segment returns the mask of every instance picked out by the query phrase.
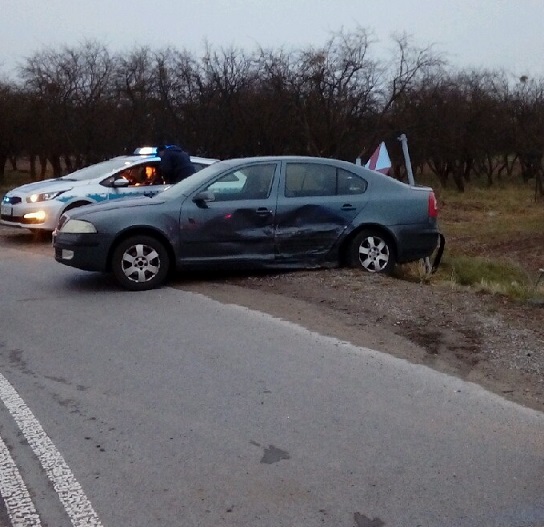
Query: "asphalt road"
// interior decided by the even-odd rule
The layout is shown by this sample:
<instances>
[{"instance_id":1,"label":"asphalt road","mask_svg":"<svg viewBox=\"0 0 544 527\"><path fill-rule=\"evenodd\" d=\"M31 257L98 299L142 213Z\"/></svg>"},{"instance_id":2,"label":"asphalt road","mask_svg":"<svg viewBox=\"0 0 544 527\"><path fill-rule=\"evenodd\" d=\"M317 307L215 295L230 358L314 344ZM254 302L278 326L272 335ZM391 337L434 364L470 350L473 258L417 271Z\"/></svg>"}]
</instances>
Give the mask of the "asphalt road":
<instances>
[{"instance_id":1,"label":"asphalt road","mask_svg":"<svg viewBox=\"0 0 544 527\"><path fill-rule=\"evenodd\" d=\"M288 526L377 527L383 526L520 527L544 526L544 415L516 405L462 380L373 351L321 336L272 317L174 288L138 293L122 292L106 277L70 269L54 262L47 245L33 245L0 235L0 489L6 505L0 513L0 525L139 527L203 526L269 527Z\"/></svg>"}]
</instances>

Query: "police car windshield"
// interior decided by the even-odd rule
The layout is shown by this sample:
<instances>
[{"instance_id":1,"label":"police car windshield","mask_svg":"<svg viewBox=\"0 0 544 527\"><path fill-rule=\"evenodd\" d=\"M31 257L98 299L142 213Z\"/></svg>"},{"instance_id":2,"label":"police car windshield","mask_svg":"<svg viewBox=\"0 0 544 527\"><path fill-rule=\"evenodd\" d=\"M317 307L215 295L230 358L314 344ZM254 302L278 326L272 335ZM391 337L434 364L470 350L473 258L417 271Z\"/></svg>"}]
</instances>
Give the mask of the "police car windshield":
<instances>
[{"instance_id":1,"label":"police car windshield","mask_svg":"<svg viewBox=\"0 0 544 527\"><path fill-rule=\"evenodd\" d=\"M130 160L125 156L122 156L85 167L60 178L58 179L65 181L82 181L95 179L101 176L107 176L114 172L130 166L134 164L134 160Z\"/></svg>"}]
</instances>

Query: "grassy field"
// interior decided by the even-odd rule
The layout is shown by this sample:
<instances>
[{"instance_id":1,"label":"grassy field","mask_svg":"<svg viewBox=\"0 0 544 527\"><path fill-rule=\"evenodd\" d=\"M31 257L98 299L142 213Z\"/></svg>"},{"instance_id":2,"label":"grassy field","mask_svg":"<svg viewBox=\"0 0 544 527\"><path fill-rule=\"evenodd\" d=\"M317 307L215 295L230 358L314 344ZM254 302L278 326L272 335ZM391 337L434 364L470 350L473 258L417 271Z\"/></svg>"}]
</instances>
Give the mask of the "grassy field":
<instances>
[{"instance_id":1,"label":"grassy field","mask_svg":"<svg viewBox=\"0 0 544 527\"><path fill-rule=\"evenodd\" d=\"M544 301L544 276L537 287L535 287L540 275L539 269L544 268L544 198L535 199L534 185L504 185L491 188L470 187L462 194L453 189L441 189L434 185L439 203L439 222L446 239L446 247L440 268L431 278L423 274L421 265L402 266L397 273L399 277L411 280L427 280L448 282L454 285L470 287L478 290L522 300L535 299ZM4 183L0 187L0 196L10 189L30 181L28 172L15 172L7 170Z\"/></svg>"},{"instance_id":2,"label":"grassy field","mask_svg":"<svg viewBox=\"0 0 544 527\"><path fill-rule=\"evenodd\" d=\"M455 284L523 300L544 297L544 276L538 287L535 287L540 275L540 269L544 268L544 198L535 199L534 187L519 184L490 188L469 188L463 195L454 190L441 189L437 192L440 208L439 217L441 229L446 238L446 247L442 265L433 280L449 281Z\"/></svg>"}]
</instances>

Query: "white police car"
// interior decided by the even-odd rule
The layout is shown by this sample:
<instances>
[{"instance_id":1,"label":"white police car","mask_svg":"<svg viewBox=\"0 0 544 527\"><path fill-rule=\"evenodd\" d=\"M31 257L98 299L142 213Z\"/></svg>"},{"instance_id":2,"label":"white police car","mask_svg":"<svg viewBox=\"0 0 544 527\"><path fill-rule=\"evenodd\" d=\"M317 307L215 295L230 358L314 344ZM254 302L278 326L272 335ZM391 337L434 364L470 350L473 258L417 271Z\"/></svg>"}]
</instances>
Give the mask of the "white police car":
<instances>
[{"instance_id":1,"label":"white police car","mask_svg":"<svg viewBox=\"0 0 544 527\"><path fill-rule=\"evenodd\" d=\"M26 228L32 230L53 231L62 213L73 208L93 203L145 194L150 195L158 193L168 187L161 178L158 169L160 159L156 155L156 147L144 147L135 150L134 154L120 156L86 167L61 177L22 185L6 193L0 205L0 223L10 226ZM217 161L209 158L191 157L191 160L197 171Z\"/></svg>"}]
</instances>

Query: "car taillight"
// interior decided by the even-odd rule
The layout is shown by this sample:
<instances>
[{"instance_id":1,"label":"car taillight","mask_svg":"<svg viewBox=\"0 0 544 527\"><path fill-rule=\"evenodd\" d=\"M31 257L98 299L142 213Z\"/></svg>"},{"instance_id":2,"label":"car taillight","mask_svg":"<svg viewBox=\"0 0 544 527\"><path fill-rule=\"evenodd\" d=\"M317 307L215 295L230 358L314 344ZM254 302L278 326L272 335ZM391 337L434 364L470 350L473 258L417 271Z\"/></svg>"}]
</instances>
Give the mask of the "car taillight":
<instances>
[{"instance_id":1,"label":"car taillight","mask_svg":"<svg viewBox=\"0 0 544 527\"><path fill-rule=\"evenodd\" d=\"M438 214L438 206L436 198L433 191L429 193L428 204L428 214L430 218L437 218Z\"/></svg>"}]
</instances>

